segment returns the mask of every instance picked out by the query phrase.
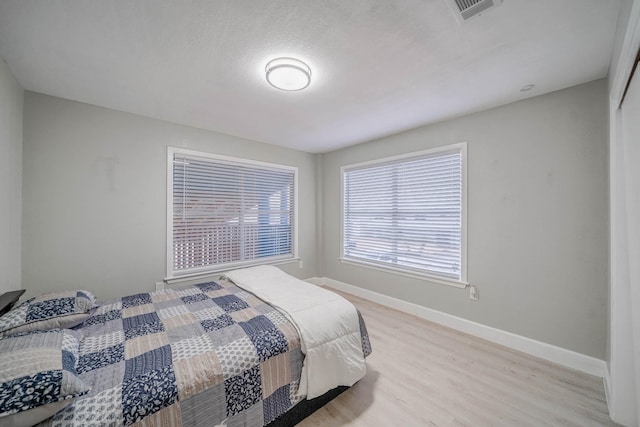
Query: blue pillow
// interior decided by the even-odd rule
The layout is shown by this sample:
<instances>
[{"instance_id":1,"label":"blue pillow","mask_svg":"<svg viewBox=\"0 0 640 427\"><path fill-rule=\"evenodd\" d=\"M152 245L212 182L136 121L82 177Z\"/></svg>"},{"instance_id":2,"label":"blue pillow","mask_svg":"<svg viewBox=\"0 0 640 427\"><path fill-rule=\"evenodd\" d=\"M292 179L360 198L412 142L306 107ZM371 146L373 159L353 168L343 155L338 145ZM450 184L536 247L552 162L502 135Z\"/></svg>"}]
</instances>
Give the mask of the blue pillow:
<instances>
[{"instance_id":1,"label":"blue pillow","mask_svg":"<svg viewBox=\"0 0 640 427\"><path fill-rule=\"evenodd\" d=\"M10 420L11 416L22 415L31 410L49 405L48 408L56 408L53 413L42 415L46 418L64 407L64 401L71 403L74 398L87 393L89 389L79 377L76 370L79 350L79 343L72 330L50 330L15 334L0 339L0 424ZM39 414L43 412L36 410Z\"/></svg>"},{"instance_id":2,"label":"blue pillow","mask_svg":"<svg viewBox=\"0 0 640 427\"><path fill-rule=\"evenodd\" d=\"M96 297L86 290L71 290L44 294L35 298L30 299L12 309L0 318L0 336L28 331L70 328L81 323L91 315L91 311L96 305Z\"/></svg>"}]
</instances>

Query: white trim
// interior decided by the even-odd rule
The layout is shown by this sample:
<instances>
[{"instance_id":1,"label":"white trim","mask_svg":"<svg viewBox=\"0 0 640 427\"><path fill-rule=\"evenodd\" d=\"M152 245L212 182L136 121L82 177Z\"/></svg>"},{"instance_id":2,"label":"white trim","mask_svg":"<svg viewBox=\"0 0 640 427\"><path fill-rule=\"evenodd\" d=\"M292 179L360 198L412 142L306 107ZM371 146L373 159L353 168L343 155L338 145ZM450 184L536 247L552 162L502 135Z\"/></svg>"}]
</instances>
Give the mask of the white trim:
<instances>
[{"instance_id":1,"label":"white trim","mask_svg":"<svg viewBox=\"0 0 640 427\"><path fill-rule=\"evenodd\" d=\"M603 383L605 394L605 399L607 404L607 408L610 408L611 402L611 382L610 371L609 367L605 365L605 370L603 379Z\"/></svg>"},{"instance_id":2,"label":"white trim","mask_svg":"<svg viewBox=\"0 0 640 427\"><path fill-rule=\"evenodd\" d=\"M341 172L362 168L373 165L380 165L396 163L402 160L449 151L453 151L459 149L466 153L466 149L467 141L462 141L464 142L450 144L431 148L423 150L405 153L397 155L351 164L341 166Z\"/></svg>"},{"instance_id":3,"label":"white trim","mask_svg":"<svg viewBox=\"0 0 640 427\"><path fill-rule=\"evenodd\" d=\"M272 163L260 161L239 157L234 157L211 153L168 146L169 159L173 162L173 153L182 154L194 157L199 157L208 159L212 159L233 164L250 165L259 166L265 168L270 168L276 170L281 170L285 169L294 172L298 172L298 167L282 164Z\"/></svg>"},{"instance_id":4,"label":"white trim","mask_svg":"<svg viewBox=\"0 0 640 427\"><path fill-rule=\"evenodd\" d=\"M468 285L467 252L468 243L467 232L468 202L467 204L468 194L467 178L468 176L468 142L465 141L455 146L460 146L462 157L462 189L461 206L462 210L461 215L461 271L460 282Z\"/></svg>"},{"instance_id":5,"label":"white trim","mask_svg":"<svg viewBox=\"0 0 640 427\"><path fill-rule=\"evenodd\" d=\"M173 195L173 168L169 165L173 165L173 161L175 150L173 147L167 147L167 159L166 170L167 174L166 187L166 234L165 238L166 246L165 250L166 258L166 277L172 276L173 270L173 261L171 248L173 247L173 206L171 202Z\"/></svg>"},{"instance_id":6,"label":"white trim","mask_svg":"<svg viewBox=\"0 0 640 427\"><path fill-rule=\"evenodd\" d=\"M233 265L229 264L220 265L219 268L204 270L200 272L194 272L177 276L170 277L166 277L162 280L168 284L172 284L206 278L212 276L219 276L223 273L236 269L260 265L282 265L300 261L300 258L296 257L297 258L291 258L272 260L265 259L243 263L237 263Z\"/></svg>"},{"instance_id":7,"label":"white trim","mask_svg":"<svg viewBox=\"0 0 640 427\"><path fill-rule=\"evenodd\" d=\"M551 362L599 377L604 377L606 370L606 365L605 361L566 349L471 321L449 314L358 287L325 277L320 278L316 277L306 280L317 285L325 285L336 289L368 300L454 329L531 355Z\"/></svg>"},{"instance_id":8,"label":"white trim","mask_svg":"<svg viewBox=\"0 0 640 427\"><path fill-rule=\"evenodd\" d=\"M298 227L299 223L298 219L299 205L299 172L297 167L294 167L294 207L293 205L294 212L292 220L293 231L292 252L292 258L288 259L291 261L299 261L299 254L298 237L299 231Z\"/></svg>"},{"instance_id":9,"label":"white trim","mask_svg":"<svg viewBox=\"0 0 640 427\"><path fill-rule=\"evenodd\" d=\"M375 270L391 274L395 274L435 283L460 288L464 288L468 286L469 282L463 282L452 279L447 279L443 277L437 277L417 272L412 272L409 269L395 268L391 266L381 266L380 264L370 263L363 261L356 261L349 259L340 258L339 261L342 263Z\"/></svg>"}]
</instances>

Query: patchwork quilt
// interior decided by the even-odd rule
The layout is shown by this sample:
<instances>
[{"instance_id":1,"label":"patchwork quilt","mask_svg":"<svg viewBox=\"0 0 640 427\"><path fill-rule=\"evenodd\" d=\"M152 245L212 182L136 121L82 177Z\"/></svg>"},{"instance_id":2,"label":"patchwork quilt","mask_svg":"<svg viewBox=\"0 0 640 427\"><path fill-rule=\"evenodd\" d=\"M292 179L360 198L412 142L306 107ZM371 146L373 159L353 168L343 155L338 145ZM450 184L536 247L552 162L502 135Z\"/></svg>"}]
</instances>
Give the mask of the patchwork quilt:
<instances>
[{"instance_id":1,"label":"patchwork quilt","mask_svg":"<svg viewBox=\"0 0 640 427\"><path fill-rule=\"evenodd\" d=\"M75 328L80 344L77 370L80 378L92 389L40 426L117 426L121 425L206 426L265 426L306 397L298 391L304 356L300 348L300 340L295 328L278 310L227 280L128 296L102 303L91 317ZM362 342L365 355L372 353L366 328L360 316Z\"/></svg>"}]
</instances>

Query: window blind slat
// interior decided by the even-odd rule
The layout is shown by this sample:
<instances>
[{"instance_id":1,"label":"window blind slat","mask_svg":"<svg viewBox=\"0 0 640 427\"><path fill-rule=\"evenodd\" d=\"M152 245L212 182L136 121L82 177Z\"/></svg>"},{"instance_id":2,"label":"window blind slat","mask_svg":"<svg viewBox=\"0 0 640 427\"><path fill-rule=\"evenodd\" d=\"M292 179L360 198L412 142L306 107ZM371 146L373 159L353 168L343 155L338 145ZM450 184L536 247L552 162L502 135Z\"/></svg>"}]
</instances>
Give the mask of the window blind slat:
<instances>
[{"instance_id":1,"label":"window blind slat","mask_svg":"<svg viewBox=\"0 0 640 427\"><path fill-rule=\"evenodd\" d=\"M262 165L213 157L192 156L174 152L172 164L169 165L173 183L170 197L172 213L170 259L172 263L170 274L179 275L195 271L202 272L209 268L213 271L218 265L233 266L233 263L293 256L295 172L292 168Z\"/></svg>"},{"instance_id":2,"label":"window blind slat","mask_svg":"<svg viewBox=\"0 0 640 427\"><path fill-rule=\"evenodd\" d=\"M354 261L363 260L369 264L384 265L461 281L462 261L462 193L463 161L461 148L448 151L378 164L345 168L343 176L343 258Z\"/></svg>"}]
</instances>

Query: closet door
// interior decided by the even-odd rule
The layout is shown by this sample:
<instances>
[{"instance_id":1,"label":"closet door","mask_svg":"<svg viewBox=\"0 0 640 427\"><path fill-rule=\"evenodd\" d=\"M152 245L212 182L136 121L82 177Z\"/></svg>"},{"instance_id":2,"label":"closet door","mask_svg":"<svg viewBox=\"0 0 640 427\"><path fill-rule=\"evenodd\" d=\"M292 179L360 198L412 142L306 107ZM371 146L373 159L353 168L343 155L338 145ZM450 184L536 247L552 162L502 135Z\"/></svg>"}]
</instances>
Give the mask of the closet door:
<instances>
[{"instance_id":1,"label":"closet door","mask_svg":"<svg viewBox=\"0 0 640 427\"><path fill-rule=\"evenodd\" d=\"M636 416L640 419L640 64L640 52L639 52L621 105L622 149L625 189L624 199L626 204L626 217L628 260L629 288L631 319L631 330L634 352L632 359L635 363L635 385L636 407L638 412Z\"/></svg>"}]
</instances>

